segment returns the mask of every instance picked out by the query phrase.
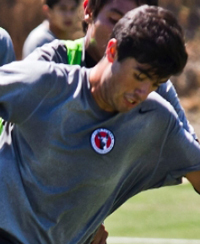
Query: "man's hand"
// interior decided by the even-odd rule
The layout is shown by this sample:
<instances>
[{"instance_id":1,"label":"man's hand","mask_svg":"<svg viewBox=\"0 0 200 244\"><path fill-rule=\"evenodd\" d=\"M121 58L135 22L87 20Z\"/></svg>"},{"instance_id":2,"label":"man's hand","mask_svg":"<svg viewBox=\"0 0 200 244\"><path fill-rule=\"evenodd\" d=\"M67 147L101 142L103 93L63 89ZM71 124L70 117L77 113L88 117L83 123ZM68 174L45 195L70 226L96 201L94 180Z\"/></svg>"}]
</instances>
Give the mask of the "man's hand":
<instances>
[{"instance_id":1,"label":"man's hand","mask_svg":"<svg viewBox=\"0 0 200 244\"><path fill-rule=\"evenodd\" d=\"M92 242L90 243L93 244L106 244L106 240L108 236L108 232L105 230L105 226L102 224L98 229L94 237Z\"/></svg>"},{"instance_id":2,"label":"man's hand","mask_svg":"<svg viewBox=\"0 0 200 244\"><path fill-rule=\"evenodd\" d=\"M193 171L195 172L191 172L186 174L186 177L193 186L194 188L198 193L199 195L200 193L200 171Z\"/></svg>"}]
</instances>

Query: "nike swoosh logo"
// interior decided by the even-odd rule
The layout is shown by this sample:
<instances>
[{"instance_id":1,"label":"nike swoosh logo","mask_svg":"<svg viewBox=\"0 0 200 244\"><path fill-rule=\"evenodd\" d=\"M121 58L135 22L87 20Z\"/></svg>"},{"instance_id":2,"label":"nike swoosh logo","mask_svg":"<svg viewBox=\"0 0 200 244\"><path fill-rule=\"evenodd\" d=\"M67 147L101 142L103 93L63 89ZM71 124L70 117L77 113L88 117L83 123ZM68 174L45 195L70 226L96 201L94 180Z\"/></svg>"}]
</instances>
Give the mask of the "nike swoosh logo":
<instances>
[{"instance_id":1,"label":"nike swoosh logo","mask_svg":"<svg viewBox=\"0 0 200 244\"><path fill-rule=\"evenodd\" d=\"M139 111L139 113L143 114L146 113L150 112L155 110L155 108L146 109L144 108L140 108Z\"/></svg>"}]
</instances>

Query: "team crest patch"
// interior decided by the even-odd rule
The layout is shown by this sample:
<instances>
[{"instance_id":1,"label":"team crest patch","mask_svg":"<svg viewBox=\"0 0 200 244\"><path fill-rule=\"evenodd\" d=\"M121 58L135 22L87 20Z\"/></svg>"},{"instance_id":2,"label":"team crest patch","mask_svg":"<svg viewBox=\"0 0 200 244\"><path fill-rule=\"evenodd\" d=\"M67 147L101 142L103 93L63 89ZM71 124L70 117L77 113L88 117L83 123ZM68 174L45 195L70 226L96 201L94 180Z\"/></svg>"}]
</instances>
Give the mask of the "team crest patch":
<instances>
[{"instance_id":1,"label":"team crest patch","mask_svg":"<svg viewBox=\"0 0 200 244\"><path fill-rule=\"evenodd\" d=\"M100 154L105 154L111 151L114 145L114 135L109 130L102 128L94 131L91 136L91 143L94 150Z\"/></svg>"}]
</instances>

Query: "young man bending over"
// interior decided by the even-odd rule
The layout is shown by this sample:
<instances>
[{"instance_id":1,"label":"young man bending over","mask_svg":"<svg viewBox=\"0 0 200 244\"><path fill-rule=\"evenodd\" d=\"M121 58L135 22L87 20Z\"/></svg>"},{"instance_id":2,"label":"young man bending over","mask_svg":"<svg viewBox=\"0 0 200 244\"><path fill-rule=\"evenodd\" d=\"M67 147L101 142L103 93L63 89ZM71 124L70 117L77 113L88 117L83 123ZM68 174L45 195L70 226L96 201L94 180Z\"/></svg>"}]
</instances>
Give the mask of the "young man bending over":
<instances>
[{"instance_id":1,"label":"young man bending over","mask_svg":"<svg viewBox=\"0 0 200 244\"><path fill-rule=\"evenodd\" d=\"M144 190L169 185L179 184L184 175L188 178L196 190L200 193L200 146L188 132L184 129L172 107L156 93L152 92L172 75L180 73L188 60L181 29L173 15L168 11L161 8L151 7L145 5L129 12L118 22L108 43L104 57L94 68L89 69L50 62L34 61L25 60L6 65L0 69L0 114L7 122L0 140L0 177L1 181L0 220L1 235L2 239L8 239L15 243L31 244L40 243L47 244L90 243L95 232L108 215L114 211L129 198Z\"/></svg>"}]
</instances>

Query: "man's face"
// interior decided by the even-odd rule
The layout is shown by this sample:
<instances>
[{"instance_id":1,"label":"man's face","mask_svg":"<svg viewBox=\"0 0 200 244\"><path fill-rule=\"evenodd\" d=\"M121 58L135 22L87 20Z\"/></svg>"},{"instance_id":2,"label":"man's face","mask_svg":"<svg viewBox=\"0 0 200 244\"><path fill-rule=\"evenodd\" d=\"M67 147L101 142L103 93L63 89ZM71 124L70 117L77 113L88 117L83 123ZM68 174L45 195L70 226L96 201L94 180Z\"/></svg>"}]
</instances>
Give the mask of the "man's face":
<instances>
[{"instance_id":1,"label":"man's face","mask_svg":"<svg viewBox=\"0 0 200 244\"><path fill-rule=\"evenodd\" d=\"M90 34L90 43L89 41L90 48L88 48L88 52L95 61L99 61L103 56L106 48L107 43L109 39L113 28L119 19L121 19L126 12L137 7L136 3L132 0L111 0L113 1L109 1L106 5L105 4L98 14L93 20L91 24L89 24L88 30Z\"/></svg>"},{"instance_id":2,"label":"man's face","mask_svg":"<svg viewBox=\"0 0 200 244\"><path fill-rule=\"evenodd\" d=\"M55 4L52 9L49 9L49 15L48 13L49 20L54 27L61 31L72 31L74 27L75 18L76 14L77 6L76 2L73 0L60 0L59 3Z\"/></svg>"},{"instance_id":3,"label":"man's face","mask_svg":"<svg viewBox=\"0 0 200 244\"><path fill-rule=\"evenodd\" d=\"M126 112L134 108L140 103L144 101L151 92L156 90L160 84L166 82L167 78L166 79L158 80L158 78L152 75L152 76L145 72L149 67L149 65L139 63L133 58L127 58L120 62L119 63L116 59L112 65L109 77L103 85L102 90L104 91L103 96L105 102L106 100L107 107L106 111L115 112Z\"/></svg>"}]
</instances>

